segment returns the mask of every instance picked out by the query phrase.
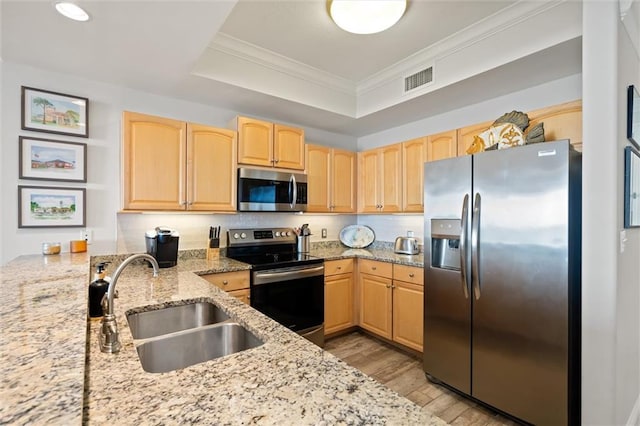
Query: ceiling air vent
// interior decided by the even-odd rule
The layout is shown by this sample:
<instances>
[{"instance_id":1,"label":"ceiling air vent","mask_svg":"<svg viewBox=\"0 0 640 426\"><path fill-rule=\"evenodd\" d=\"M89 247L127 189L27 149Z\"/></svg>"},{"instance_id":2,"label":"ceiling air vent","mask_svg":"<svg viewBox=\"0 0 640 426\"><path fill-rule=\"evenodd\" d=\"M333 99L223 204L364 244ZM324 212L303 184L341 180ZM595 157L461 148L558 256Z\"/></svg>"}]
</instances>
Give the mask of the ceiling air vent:
<instances>
[{"instance_id":1,"label":"ceiling air vent","mask_svg":"<svg viewBox=\"0 0 640 426\"><path fill-rule=\"evenodd\" d=\"M425 69L415 73L405 78L405 92L412 90L429 83L433 82L433 68L432 66Z\"/></svg>"}]
</instances>

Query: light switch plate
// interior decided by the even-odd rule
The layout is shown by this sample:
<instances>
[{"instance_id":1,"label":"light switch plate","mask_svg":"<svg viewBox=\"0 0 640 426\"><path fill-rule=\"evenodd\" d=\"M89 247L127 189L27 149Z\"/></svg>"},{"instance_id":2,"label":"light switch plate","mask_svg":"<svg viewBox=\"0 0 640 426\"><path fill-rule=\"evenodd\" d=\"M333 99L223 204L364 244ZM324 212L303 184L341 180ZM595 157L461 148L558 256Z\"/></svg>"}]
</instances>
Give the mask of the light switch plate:
<instances>
[{"instance_id":1,"label":"light switch plate","mask_svg":"<svg viewBox=\"0 0 640 426\"><path fill-rule=\"evenodd\" d=\"M322 228L321 233L321 237L323 238L327 238L327 230L326 228Z\"/></svg>"}]
</instances>

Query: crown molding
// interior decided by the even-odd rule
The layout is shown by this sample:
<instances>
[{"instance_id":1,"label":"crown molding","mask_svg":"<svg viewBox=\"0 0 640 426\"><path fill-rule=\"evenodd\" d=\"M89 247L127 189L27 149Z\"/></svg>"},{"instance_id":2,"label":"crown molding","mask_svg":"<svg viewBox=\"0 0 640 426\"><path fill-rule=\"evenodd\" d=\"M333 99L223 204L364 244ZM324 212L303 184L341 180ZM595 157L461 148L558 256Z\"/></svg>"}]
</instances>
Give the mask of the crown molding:
<instances>
[{"instance_id":1,"label":"crown molding","mask_svg":"<svg viewBox=\"0 0 640 426\"><path fill-rule=\"evenodd\" d=\"M234 56L289 76L334 90L355 97L356 93L356 86L354 82L308 65L272 51L255 45L233 37L220 31L209 45L208 48L228 55Z\"/></svg>"},{"instance_id":2,"label":"crown molding","mask_svg":"<svg viewBox=\"0 0 640 426\"><path fill-rule=\"evenodd\" d=\"M391 81L409 75L422 69L436 64L438 60L464 49L468 48L479 42L502 32L510 30L514 26L521 25L530 18L554 8L571 0L530 1L522 0L485 18L417 52L357 83L356 91L357 96L369 92L387 84ZM436 66L434 71L437 75Z\"/></svg>"}]
</instances>

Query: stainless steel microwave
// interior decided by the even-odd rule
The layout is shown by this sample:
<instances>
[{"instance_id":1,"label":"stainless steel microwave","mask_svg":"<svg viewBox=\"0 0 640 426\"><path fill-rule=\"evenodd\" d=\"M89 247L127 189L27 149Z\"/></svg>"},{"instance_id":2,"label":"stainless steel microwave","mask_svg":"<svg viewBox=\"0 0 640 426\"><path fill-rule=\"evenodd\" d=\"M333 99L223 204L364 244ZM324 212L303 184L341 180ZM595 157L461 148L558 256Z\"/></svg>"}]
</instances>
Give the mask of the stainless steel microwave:
<instances>
[{"instance_id":1,"label":"stainless steel microwave","mask_svg":"<svg viewBox=\"0 0 640 426\"><path fill-rule=\"evenodd\" d=\"M238 168L237 203L237 211L273 211L296 212L307 211L307 176L303 174L280 172L258 169Z\"/></svg>"}]
</instances>

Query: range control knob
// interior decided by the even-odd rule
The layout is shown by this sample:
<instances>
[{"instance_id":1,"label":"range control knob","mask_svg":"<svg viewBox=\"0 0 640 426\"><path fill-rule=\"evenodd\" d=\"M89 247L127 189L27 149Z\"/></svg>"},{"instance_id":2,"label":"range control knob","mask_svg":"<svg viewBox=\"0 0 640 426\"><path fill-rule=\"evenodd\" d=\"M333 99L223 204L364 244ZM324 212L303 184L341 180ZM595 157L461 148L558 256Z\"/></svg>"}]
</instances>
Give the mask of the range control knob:
<instances>
[{"instance_id":1,"label":"range control knob","mask_svg":"<svg viewBox=\"0 0 640 426\"><path fill-rule=\"evenodd\" d=\"M279 237L280 236L280 232L278 231L276 231L274 235L276 236L274 237Z\"/></svg>"},{"instance_id":2,"label":"range control knob","mask_svg":"<svg viewBox=\"0 0 640 426\"><path fill-rule=\"evenodd\" d=\"M287 237L291 236L291 231L286 231L286 235Z\"/></svg>"},{"instance_id":3,"label":"range control knob","mask_svg":"<svg viewBox=\"0 0 640 426\"><path fill-rule=\"evenodd\" d=\"M240 237L241 239L245 239L247 237L246 233L242 232L244 233L241 233Z\"/></svg>"},{"instance_id":4,"label":"range control knob","mask_svg":"<svg viewBox=\"0 0 640 426\"><path fill-rule=\"evenodd\" d=\"M236 239L238 239L240 236L237 232L233 234L233 238Z\"/></svg>"}]
</instances>

